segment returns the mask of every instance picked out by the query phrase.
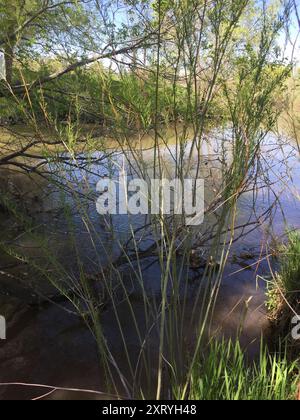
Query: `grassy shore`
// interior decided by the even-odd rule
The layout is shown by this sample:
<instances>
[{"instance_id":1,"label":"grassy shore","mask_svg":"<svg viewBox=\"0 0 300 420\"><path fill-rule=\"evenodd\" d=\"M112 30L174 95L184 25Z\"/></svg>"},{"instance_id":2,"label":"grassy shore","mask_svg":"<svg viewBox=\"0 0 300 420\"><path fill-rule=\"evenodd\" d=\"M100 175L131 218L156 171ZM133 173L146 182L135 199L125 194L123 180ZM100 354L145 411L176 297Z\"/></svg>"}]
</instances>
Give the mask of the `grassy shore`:
<instances>
[{"instance_id":1,"label":"grassy shore","mask_svg":"<svg viewBox=\"0 0 300 420\"><path fill-rule=\"evenodd\" d=\"M297 396L297 388L299 380L299 376L296 362L292 363L288 362L286 355L276 354L269 354L266 348L262 344L259 360L253 363L249 363L246 359L244 351L238 340L235 342L213 342L208 349L208 355L199 359L192 373L190 396L191 400L294 400Z\"/></svg>"},{"instance_id":2,"label":"grassy shore","mask_svg":"<svg viewBox=\"0 0 300 420\"><path fill-rule=\"evenodd\" d=\"M268 296L267 305L272 328L272 340L275 347L280 343L287 343L290 358L299 358L300 350L300 342L292 337L293 319L300 314L300 232L295 231L288 234L288 241L286 245L282 246L280 259L281 265L279 272L274 274L273 279L268 286Z\"/></svg>"}]
</instances>

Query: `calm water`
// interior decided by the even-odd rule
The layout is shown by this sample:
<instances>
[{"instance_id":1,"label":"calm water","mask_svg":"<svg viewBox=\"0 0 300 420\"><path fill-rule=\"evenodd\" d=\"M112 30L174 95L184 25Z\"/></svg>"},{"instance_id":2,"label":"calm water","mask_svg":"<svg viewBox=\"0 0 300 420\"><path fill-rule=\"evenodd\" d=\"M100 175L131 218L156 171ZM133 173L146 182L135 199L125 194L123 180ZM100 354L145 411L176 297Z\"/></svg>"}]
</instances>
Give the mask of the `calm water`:
<instances>
[{"instance_id":1,"label":"calm water","mask_svg":"<svg viewBox=\"0 0 300 420\"><path fill-rule=\"evenodd\" d=\"M236 238L231 250L215 311L212 330L227 336L234 336L242 321L244 326L241 339L250 357L255 357L259 348L260 335L268 326L265 314L265 282L260 278L269 275L269 263L276 267L276 261L267 257L271 252L270 248L277 242L282 240L287 228L300 228L300 169L298 151L286 140L271 135L264 144L260 165L260 177L255 188L243 195L239 202ZM36 303L55 292L45 279L44 273L38 273L23 262L13 266L14 260L3 253L0 266L0 312L8 318L8 340L0 343L0 382L44 383L64 387L98 389L103 390L103 374L100 369L93 339L83 323L74 315L65 311L58 305L28 306L28 303ZM118 241L127 241L130 223L139 228L145 222L144 217L115 216L110 222L114 232L114 240L107 226L107 221L95 211L95 186L101 176L117 172L119 167L123 163L122 154L116 153L114 166L104 160L100 165L91 165L89 175L78 170L69 174L64 166L60 166L60 176L67 188L75 186L82 195L70 196L43 186L43 197L38 188L29 187L28 201L30 208L30 220L25 221L36 227L29 236L20 225L13 225L7 215L1 215L2 237L24 255L34 259L47 271L57 272L62 282L75 283L80 269L90 273L97 273L106 260L119 254ZM217 159L225 141L223 136L213 133L214 142L210 138L203 146L203 162L201 173L206 179L206 198L210 201L214 184L218 184L220 169ZM125 373L128 369L124 354L119 325L113 309L109 305L102 317L103 327L113 354ZM127 345L134 360L139 354L139 344L131 313L127 304L119 304L118 311ZM160 266L153 258L143 261L143 276L144 286L149 296L158 296L160 289ZM139 288L133 286L127 266L126 271L129 286L134 288L132 292L132 306L141 330L145 329L144 308ZM3 389L2 398L16 397L31 398L41 394L40 390L18 387ZM169 146L161 149L166 171L172 176L174 169L175 145L170 141ZM187 308L184 329L188 346L194 341L194 325ZM192 299L199 287L196 274L191 272L187 295ZM150 353L154 361L157 351L157 339L154 333L149 341ZM153 151L147 147L141 156L148 165L150 174ZM66 396L65 392L57 391L51 398L62 398ZM212 223L212 218L207 218L200 232ZM249 300L249 307L245 317L245 303ZM262 188L268 178L269 188ZM146 236L143 247L151 240ZM85 220L91 221L88 231ZM54 263L49 264L49 252ZM63 304L64 309L71 310L70 306ZM68 398L78 395L68 393ZM100 153L93 157L102 157Z\"/></svg>"}]
</instances>

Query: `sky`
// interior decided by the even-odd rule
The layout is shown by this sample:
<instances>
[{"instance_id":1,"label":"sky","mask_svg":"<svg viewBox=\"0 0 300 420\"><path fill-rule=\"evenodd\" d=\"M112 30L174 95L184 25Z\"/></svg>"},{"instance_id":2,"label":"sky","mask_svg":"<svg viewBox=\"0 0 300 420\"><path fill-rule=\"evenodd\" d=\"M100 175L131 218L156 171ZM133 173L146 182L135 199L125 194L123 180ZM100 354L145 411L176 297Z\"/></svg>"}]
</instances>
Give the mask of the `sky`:
<instances>
[{"instance_id":1,"label":"sky","mask_svg":"<svg viewBox=\"0 0 300 420\"><path fill-rule=\"evenodd\" d=\"M279 44L285 56L288 60L292 60L296 63L299 68L300 64L300 36L299 32L300 30L298 21L295 13L294 13L288 28L289 35L284 31L283 31L279 41Z\"/></svg>"}]
</instances>

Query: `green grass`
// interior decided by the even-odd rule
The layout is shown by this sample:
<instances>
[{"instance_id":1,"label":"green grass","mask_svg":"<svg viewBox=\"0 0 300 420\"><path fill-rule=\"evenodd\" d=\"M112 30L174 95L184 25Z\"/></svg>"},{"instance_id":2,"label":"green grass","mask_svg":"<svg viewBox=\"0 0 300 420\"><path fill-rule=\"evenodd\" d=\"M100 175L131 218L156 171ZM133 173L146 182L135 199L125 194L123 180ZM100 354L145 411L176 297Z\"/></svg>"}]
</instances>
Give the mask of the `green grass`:
<instances>
[{"instance_id":1,"label":"green grass","mask_svg":"<svg viewBox=\"0 0 300 420\"><path fill-rule=\"evenodd\" d=\"M296 231L296 232L289 233L288 239L288 244L284 247L283 251L282 262L282 266L280 275L284 289L287 294L290 293L298 292L300 288L300 232Z\"/></svg>"},{"instance_id":2,"label":"green grass","mask_svg":"<svg viewBox=\"0 0 300 420\"><path fill-rule=\"evenodd\" d=\"M285 356L269 354L265 347L262 345L259 361L250 364L247 362L245 354L239 342L214 341L209 347L207 355L200 357L192 373L189 398L192 400L291 400L295 399L299 377L296 363L289 364Z\"/></svg>"},{"instance_id":3,"label":"green grass","mask_svg":"<svg viewBox=\"0 0 300 420\"><path fill-rule=\"evenodd\" d=\"M289 359L294 360L299 358L300 350L298 340L293 340L291 332L292 328L292 319L299 313L300 307L300 233L296 231L288 233L288 241L286 245L282 247L280 260L281 264L279 272L274 274L272 281L268 282L267 293L267 299L266 304L272 329L271 339L275 348L277 348L284 342L287 348Z\"/></svg>"},{"instance_id":4,"label":"green grass","mask_svg":"<svg viewBox=\"0 0 300 420\"><path fill-rule=\"evenodd\" d=\"M270 314L273 314L273 317L278 318L278 313L282 313L282 305L286 306L293 305L299 294L300 288L300 231L295 231L288 234L288 243L282 247L280 259L281 266L279 272L275 274L273 280L268 283L267 292L267 307Z\"/></svg>"}]
</instances>

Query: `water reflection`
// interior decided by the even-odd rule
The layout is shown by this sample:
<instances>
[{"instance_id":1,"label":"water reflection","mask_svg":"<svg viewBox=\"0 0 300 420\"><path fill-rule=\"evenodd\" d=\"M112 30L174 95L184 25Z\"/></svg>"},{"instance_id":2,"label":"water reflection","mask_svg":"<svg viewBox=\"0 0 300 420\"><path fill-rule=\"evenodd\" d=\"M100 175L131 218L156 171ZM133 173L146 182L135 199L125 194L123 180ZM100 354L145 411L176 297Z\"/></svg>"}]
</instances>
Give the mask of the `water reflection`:
<instances>
[{"instance_id":1,"label":"water reflection","mask_svg":"<svg viewBox=\"0 0 300 420\"><path fill-rule=\"evenodd\" d=\"M236 234L220 291L211 328L211 333L232 336L244 325L241 339L251 358L258 353L261 333L267 328L264 305L265 282L260 279L269 273L270 262L276 269L276 261L272 259L272 244L281 239L288 227L299 228L300 190L299 158L293 146L285 139L270 136L264 143L255 184L239 199ZM20 382L45 383L74 388L104 389L103 375L97 356L95 343L83 323L72 313L69 305L63 304L64 310L58 305L45 305L41 308L26 306L26 302L35 304L55 292L45 279L44 273L38 273L23 261L16 266L13 257L2 255L0 272L1 288L0 309L9 319L8 341L0 344L1 382ZM66 194L62 194L61 189L46 188L42 185L43 196L30 213L30 218L35 228L33 233L28 234L18 226L11 225L7 215L1 215L2 234L8 243L13 243L22 254L44 264L45 270L54 270L48 261L49 251L64 282L73 281L81 270L90 273L97 273L107 260L117 257L120 252L120 244L130 239L130 227L138 228L146 223L145 217L116 216L107 218L98 215L95 209L95 187L100 177L118 172L125 160L119 150L114 154L114 164L103 158L102 153L96 153L91 157L102 162L89 165L88 172L77 168L70 171L62 164L50 167L56 178L65 185ZM102 318L106 336L115 358L125 373L130 370L125 355L120 329L120 320L128 348L133 360L139 358L140 344L133 318L138 319L140 332L147 329L141 289L134 280L134 270L127 267L119 270L130 293L130 308L126 301L118 305L117 314L109 305ZM213 199L213 192L222 180L220 166L226 152L226 158L230 160L230 145L226 148L228 133L215 133L203 143L201 174L207 180L206 203ZM192 345L194 338L193 298L199 287L197 272L181 273L183 278L189 277L188 288L183 283L183 289L190 301L186 308L183 321L187 347ZM144 288L155 304L160 292L160 266L154 258L149 257L144 260L142 265ZM178 152L176 145L170 141L167 147L161 146L161 154L165 172L170 177L174 176L174 161ZM150 178L153 173L153 152L151 141L143 139L144 150L140 152L141 161ZM1 397L19 396L27 399L37 396L39 391L20 388L6 389ZM157 352L157 337L154 332L148 339L148 348L154 371ZM207 217L198 235L216 220L213 214ZM151 238L151 231L140 236L142 246L147 247ZM141 169L136 164L129 166L132 176ZM66 395L61 391L51 396L58 398ZM179 269L186 270L182 266L179 258ZM192 175L195 168L192 164L190 170ZM188 145L185 153L191 152Z\"/></svg>"}]
</instances>

